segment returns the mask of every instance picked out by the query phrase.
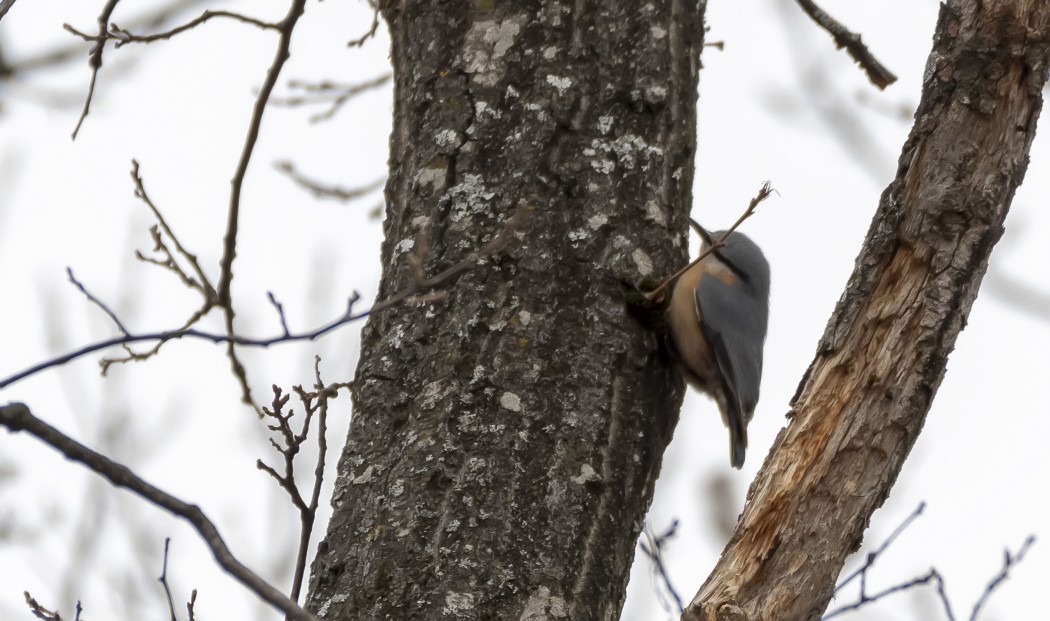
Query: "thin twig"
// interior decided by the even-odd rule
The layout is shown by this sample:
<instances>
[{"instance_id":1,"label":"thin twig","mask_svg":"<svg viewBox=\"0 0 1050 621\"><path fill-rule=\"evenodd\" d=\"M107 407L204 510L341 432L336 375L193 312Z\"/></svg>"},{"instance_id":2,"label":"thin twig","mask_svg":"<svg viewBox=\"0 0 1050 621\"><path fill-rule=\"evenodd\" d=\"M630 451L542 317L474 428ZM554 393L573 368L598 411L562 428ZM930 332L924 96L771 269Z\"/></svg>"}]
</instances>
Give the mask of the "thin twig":
<instances>
[{"instance_id":1,"label":"thin twig","mask_svg":"<svg viewBox=\"0 0 1050 621\"><path fill-rule=\"evenodd\" d=\"M893 594L933 582L938 597L948 621L955 621L955 616L945 589L944 577L934 567L922 576L898 584L871 595L867 593L867 572L886 549L922 512L925 507L924 501L901 523L878 549L868 555L864 564L839 583L835 591L836 595L844 586L860 577L860 590L857 600L827 613L822 619L825 621L846 613L857 610ZM1024 556L1035 540L1034 536L1028 536L1016 553L1012 554L1009 549L1005 550L1002 569L991 580L973 607L969 620L976 621L980 611L991 595L1007 578L1010 570L1023 560Z\"/></svg>"},{"instance_id":2,"label":"thin twig","mask_svg":"<svg viewBox=\"0 0 1050 621\"><path fill-rule=\"evenodd\" d=\"M818 6L811 0L796 0L801 8L810 18L831 35L838 49L845 48L849 54L865 72L872 83L882 91L898 79L893 73L879 62L863 43L860 35L853 33Z\"/></svg>"},{"instance_id":3,"label":"thin twig","mask_svg":"<svg viewBox=\"0 0 1050 621\"><path fill-rule=\"evenodd\" d=\"M83 294L88 298L88 300L102 310L111 320L122 334L126 336L130 334L127 329L112 309L102 302L95 296L87 290L85 286L75 277L71 268L67 266L66 270L69 281Z\"/></svg>"},{"instance_id":4,"label":"thin twig","mask_svg":"<svg viewBox=\"0 0 1050 621\"><path fill-rule=\"evenodd\" d=\"M256 339L230 335L223 333L211 333L193 329L181 329L121 336L93 343L66 354L35 365L21 372L0 380L0 390L45 370L62 365L97 351L116 346L144 342L158 342L162 343L183 338L199 339L219 344L226 344L232 342L239 346L266 348L276 344L303 341L312 341L337 328L365 317L379 309L375 308L358 313L353 313L353 304L360 298L356 293L350 298L346 312L341 316L316 329L307 332Z\"/></svg>"},{"instance_id":5,"label":"thin twig","mask_svg":"<svg viewBox=\"0 0 1050 621\"><path fill-rule=\"evenodd\" d=\"M197 594L197 590L193 588L190 599L187 603L188 621L195 621L195 612L194 608L196 600Z\"/></svg>"},{"instance_id":6,"label":"thin twig","mask_svg":"<svg viewBox=\"0 0 1050 621\"><path fill-rule=\"evenodd\" d=\"M315 388L319 397L317 440L318 444L318 451L314 474L314 482L309 505L309 520L303 520L300 536L300 541L292 589L292 597L297 600L300 593L305 575L307 560L310 548L310 539L320 499L327 454L327 426L328 404L329 399L334 397L337 393L327 393L333 387L326 387L321 377L319 368L320 362L320 357L315 356ZM349 388L349 384L342 384L342 386ZM337 390L340 384L333 385Z\"/></svg>"},{"instance_id":7,"label":"thin twig","mask_svg":"<svg viewBox=\"0 0 1050 621\"><path fill-rule=\"evenodd\" d=\"M1012 555L1008 548L1004 553L1004 562L1001 571L989 582L984 591L974 606L970 617L970 621L976 621L979 612L995 589L1008 577L1009 570L1018 563L1022 561L1029 548L1035 543L1035 535L1030 535L1023 543L1016 553Z\"/></svg>"},{"instance_id":8,"label":"thin twig","mask_svg":"<svg viewBox=\"0 0 1050 621\"><path fill-rule=\"evenodd\" d=\"M178 621L170 588L167 579L167 568L169 548L170 541L170 537L166 537L164 543L164 552L163 557L162 572L158 579L164 590L170 613L170 621Z\"/></svg>"},{"instance_id":9,"label":"thin twig","mask_svg":"<svg viewBox=\"0 0 1050 621\"><path fill-rule=\"evenodd\" d=\"M278 25L280 34L275 57L267 73L255 102L244 145L232 180L226 230L224 235L223 254L220 263L220 275L217 289L218 305L224 310L225 330L229 335L233 335L235 314L231 294L233 274L233 263L236 255L237 237L242 189L249 163L259 136L264 111L286 61L291 56L289 51L292 34L299 17L303 14L306 0L292 0L288 12ZM245 369L237 357L233 340L227 343L227 355L231 364L231 369L242 387L242 402L260 411L252 396Z\"/></svg>"},{"instance_id":10,"label":"thin twig","mask_svg":"<svg viewBox=\"0 0 1050 621\"><path fill-rule=\"evenodd\" d=\"M140 478L124 465L113 461L70 438L33 415L28 407L20 402L0 406L0 425L14 432L24 431L59 451L68 459L79 463L106 479L115 486L126 489L162 509L189 522L208 546L220 567L251 591L295 621L317 621L315 617L245 566L231 553L215 526L199 507L189 504L170 495Z\"/></svg>"},{"instance_id":11,"label":"thin twig","mask_svg":"<svg viewBox=\"0 0 1050 621\"><path fill-rule=\"evenodd\" d=\"M136 35L129 31L120 27L116 24L111 24L108 34L109 38L118 41L114 46L118 48L130 43L149 43L160 40L166 40L185 31L189 30L213 18L224 17L236 20L266 30L279 30L279 24L267 22L235 12L219 10L206 10L199 16L191 21L164 32L148 35Z\"/></svg>"},{"instance_id":12,"label":"thin twig","mask_svg":"<svg viewBox=\"0 0 1050 621\"><path fill-rule=\"evenodd\" d=\"M853 611L869 604L880 600L890 595L932 582L936 585L938 595L944 609L948 621L956 621L945 591L943 578L936 569L931 569L927 574L888 588L871 596L863 596L853 603L836 609L822 617L822 621L830 619L845 613Z\"/></svg>"},{"instance_id":13,"label":"thin twig","mask_svg":"<svg viewBox=\"0 0 1050 621\"><path fill-rule=\"evenodd\" d=\"M413 278L411 283L399 292L373 305L370 309L357 313L352 309L360 297L356 292L350 297L345 311L341 316L311 331L264 338L248 338L229 333L219 334L189 328L198 318L196 313L182 328L158 332L126 335L105 340L82 347L74 351L37 364L23 371L0 380L0 390L48 369L65 364L97 351L114 346L124 346L140 342L157 342L154 352L162 343L183 338L201 339L215 343L260 348L266 348L277 344L302 341L312 341L342 326L399 304L409 302L425 302L440 299L441 293L435 290L451 281L463 273L475 268L480 261L502 250L508 243L527 211L520 206L505 225L502 231L478 251L430 278ZM114 361L102 360L103 371ZM136 359L142 355L135 354Z\"/></svg>"},{"instance_id":14,"label":"thin twig","mask_svg":"<svg viewBox=\"0 0 1050 621\"><path fill-rule=\"evenodd\" d=\"M326 386L320 374L320 358L315 356L315 383L313 391L306 391L300 386L294 387L294 391L303 405L305 412L299 433L293 431L290 424L295 410L284 411L290 397L277 386L273 387L274 396L270 408L263 408L263 415L274 420L267 428L278 435L282 442L270 438L270 444L282 455L284 463L284 473L280 474L261 460L257 460L257 468L269 474L288 495L300 514L300 538L290 596L294 600L298 600L303 583L310 547L310 542L319 502L327 449L326 441L328 400L337 397L339 388L349 388L349 384L343 383ZM295 480L295 459L308 437L312 421L316 417L318 424L318 456L314 471L314 482L309 502L304 500Z\"/></svg>"},{"instance_id":15,"label":"thin twig","mask_svg":"<svg viewBox=\"0 0 1050 621\"><path fill-rule=\"evenodd\" d=\"M80 57L86 51L82 41L76 41L72 43L53 47L37 53L25 56L5 66L6 72L2 77L7 78L14 75L63 64ZM157 27L167 22L173 17L199 4L203 4L208 0L172 0L166 4L129 21L135 27ZM93 38L88 42L94 42Z\"/></svg>"},{"instance_id":16,"label":"thin twig","mask_svg":"<svg viewBox=\"0 0 1050 621\"><path fill-rule=\"evenodd\" d=\"M360 47L370 38L376 34L379 25L380 3L381 0L372 0L371 2L373 6L373 17L371 25L368 31L363 35L357 39L348 42L348 47Z\"/></svg>"},{"instance_id":17,"label":"thin twig","mask_svg":"<svg viewBox=\"0 0 1050 621\"><path fill-rule=\"evenodd\" d=\"M196 281L179 268L161 264L139 255L142 260L156 263L173 271L191 288L200 291L208 308L215 304L218 296L214 287L200 265L197 256L186 249L181 243L160 211L148 195L140 171L140 166L137 160L133 159L132 164L131 176L135 187L134 195L146 205L153 214L162 230L172 242L179 256L186 260L196 276ZM153 234L155 245L166 253L169 259L174 260L171 254L164 245L158 234Z\"/></svg>"},{"instance_id":18,"label":"thin twig","mask_svg":"<svg viewBox=\"0 0 1050 621\"><path fill-rule=\"evenodd\" d=\"M272 292L268 291L267 296L270 303L274 306L279 318L280 323L283 331L283 336L290 336L290 330L289 330L283 306L276 298Z\"/></svg>"},{"instance_id":19,"label":"thin twig","mask_svg":"<svg viewBox=\"0 0 1050 621\"><path fill-rule=\"evenodd\" d=\"M93 69L88 91L81 114L71 136L75 140L81 127L89 112L98 74L102 65L102 58L107 36L107 27L111 16L120 0L108 0L102 11L97 18L98 32L94 37L84 35L76 31L68 24L63 25L66 29L94 42L89 54L89 66Z\"/></svg>"},{"instance_id":20,"label":"thin twig","mask_svg":"<svg viewBox=\"0 0 1050 621\"><path fill-rule=\"evenodd\" d=\"M330 198L344 202L348 202L366 195L382 187L385 182L385 178L381 178L356 188L342 188L334 186L328 186L302 176L294 167L291 162L278 162L273 165L277 170L285 174L297 184L308 191L316 198Z\"/></svg>"},{"instance_id":21,"label":"thin twig","mask_svg":"<svg viewBox=\"0 0 1050 621\"><path fill-rule=\"evenodd\" d=\"M756 196L751 199L747 208L730 228L726 230L717 241L711 240L709 235L701 232L707 247L697 258L665 279L653 290L645 294L645 298L650 301L659 299L662 295L664 290L676 281L685 272L725 245L727 239L745 220L753 215L757 206L774 192L767 180L762 186ZM697 224L698 232L705 230Z\"/></svg>"},{"instance_id":22,"label":"thin twig","mask_svg":"<svg viewBox=\"0 0 1050 621\"><path fill-rule=\"evenodd\" d=\"M44 621L62 621L62 618L58 610L50 610L44 607L32 597L28 591L24 591L24 598L31 612L35 617ZM75 621L80 621L81 605L78 600L76 607L76 614ZM0 414L3 414L3 407L0 407Z\"/></svg>"},{"instance_id":23,"label":"thin twig","mask_svg":"<svg viewBox=\"0 0 1050 621\"><path fill-rule=\"evenodd\" d=\"M364 92L380 87L390 81L392 74L388 72L370 80L356 84L339 84L326 81L318 83L308 83L296 81L289 81L288 88L301 90L305 94L280 98L271 98L271 104L291 107L322 103L330 104L328 109L310 116L308 121L315 123L331 119L350 100Z\"/></svg>"},{"instance_id":24,"label":"thin twig","mask_svg":"<svg viewBox=\"0 0 1050 621\"><path fill-rule=\"evenodd\" d=\"M643 533L648 543L642 542L640 546L643 552L649 559L676 604L678 614L683 615L684 609L682 599L673 585L662 558L662 549L665 543L675 535L679 521L675 520L663 535L655 535L647 523L643 529Z\"/></svg>"},{"instance_id":25,"label":"thin twig","mask_svg":"<svg viewBox=\"0 0 1050 621\"><path fill-rule=\"evenodd\" d=\"M911 514L906 517L877 549L867 555L864 564L840 582L835 589L835 594L859 576L865 580L865 574L878 558L896 539L914 520L922 514L926 506L925 501L922 501ZM864 594L864 590L862 586L861 592L862 598Z\"/></svg>"}]
</instances>

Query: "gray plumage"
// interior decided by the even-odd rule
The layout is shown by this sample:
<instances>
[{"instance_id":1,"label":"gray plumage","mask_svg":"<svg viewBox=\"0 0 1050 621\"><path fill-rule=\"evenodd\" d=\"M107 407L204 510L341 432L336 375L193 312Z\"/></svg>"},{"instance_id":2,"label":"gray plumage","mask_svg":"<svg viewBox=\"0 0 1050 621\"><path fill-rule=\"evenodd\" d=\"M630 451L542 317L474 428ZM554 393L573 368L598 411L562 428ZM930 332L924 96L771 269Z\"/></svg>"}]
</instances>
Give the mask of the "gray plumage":
<instances>
[{"instance_id":1,"label":"gray plumage","mask_svg":"<svg viewBox=\"0 0 1050 621\"><path fill-rule=\"evenodd\" d=\"M747 426L752 417L759 398L764 343L768 325L770 274L769 265L758 246L744 234L734 232L728 237L724 246L685 273L677 284L668 313L672 337L688 382L714 399L730 432L731 464L738 469L743 465L747 444ZM720 231L709 235L713 241L720 240L724 232ZM683 300L691 287L691 305Z\"/></svg>"}]
</instances>

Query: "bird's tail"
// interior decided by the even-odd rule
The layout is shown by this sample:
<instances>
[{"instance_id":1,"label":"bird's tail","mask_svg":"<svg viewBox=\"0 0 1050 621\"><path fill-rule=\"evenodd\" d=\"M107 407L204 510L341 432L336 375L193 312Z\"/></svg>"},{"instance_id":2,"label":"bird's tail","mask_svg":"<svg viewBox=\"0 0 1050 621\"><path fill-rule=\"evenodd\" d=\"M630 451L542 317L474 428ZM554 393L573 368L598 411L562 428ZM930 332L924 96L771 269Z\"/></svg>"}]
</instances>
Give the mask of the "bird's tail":
<instances>
[{"instance_id":1,"label":"bird's tail","mask_svg":"<svg viewBox=\"0 0 1050 621\"><path fill-rule=\"evenodd\" d=\"M741 469L744 463L746 450L748 442L747 437L747 423L744 419L741 412L736 408L731 407L728 418L728 426L730 434L731 466L737 469Z\"/></svg>"}]
</instances>

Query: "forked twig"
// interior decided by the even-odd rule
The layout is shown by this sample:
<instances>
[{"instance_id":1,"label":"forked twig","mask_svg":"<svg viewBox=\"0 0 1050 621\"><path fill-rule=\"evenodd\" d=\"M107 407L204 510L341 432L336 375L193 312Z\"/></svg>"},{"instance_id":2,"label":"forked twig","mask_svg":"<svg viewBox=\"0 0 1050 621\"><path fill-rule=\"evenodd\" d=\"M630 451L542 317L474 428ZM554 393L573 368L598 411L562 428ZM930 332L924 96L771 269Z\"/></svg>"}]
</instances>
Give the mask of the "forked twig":
<instances>
[{"instance_id":1,"label":"forked twig","mask_svg":"<svg viewBox=\"0 0 1050 621\"><path fill-rule=\"evenodd\" d=\"M767 180L762 186L755 197L751 199L747 208L732 226L724 232L722 236L716 241L709 238L709 235L702 233L708 246L697 258L665 279L653 290L644 294L645 298L650 301L660 299L665 289L675 282L680 276L711 254L725 245L725 241L745 220L753 215L757 206L774 192ZM704 229L696 225L698 232Z\"/></svg>"},{"instance_id":2,"label":"forked twig","mask_svg":"<svg viewBox=\"0 0 1050 621\"><path fill-rule=\"evenodd\" d=\"M836 46L840 49L845 48L847 52L865 72L872 83L882 91L898 79L892 72L878 61L862 42L861 36L852 32L822 9L812 0L796 0L804 12L815 22L832 36Z\"/></svg>"},{"instance_id":3,"label":"forked twig","mask_svg":"<svg viewBox=\"0 0 1050 621\"><path fill-rule=\"evenodd\" d=\"M230 551L215 526L199 507L185 502L146 482L128 468L75 441L33 415L25 404L13 403L0 407L0 425L14 432L24 431L59 451L68 459L81 464L106 479L115 486L126 489L154 505L187 521L198 533L208 546L220 566L243 585L295 621L317 621L315 617L240 562Z\"/></svg>"}]
</instances>

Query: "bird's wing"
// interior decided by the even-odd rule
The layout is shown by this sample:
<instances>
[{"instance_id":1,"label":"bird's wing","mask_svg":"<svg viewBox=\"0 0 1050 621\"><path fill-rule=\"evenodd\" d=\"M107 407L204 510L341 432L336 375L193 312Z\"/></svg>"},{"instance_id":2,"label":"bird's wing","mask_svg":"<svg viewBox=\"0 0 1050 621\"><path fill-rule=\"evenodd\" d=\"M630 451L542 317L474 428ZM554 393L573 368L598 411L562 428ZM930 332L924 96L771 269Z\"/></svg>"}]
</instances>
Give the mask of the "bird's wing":
<instances>
[{"instance_id":1,"label":"bird's wing","mask_svg":"<svg viewBox=\"0 0 1050 621\"><path fill-rule=\"evenodd\" d=\"M767 326L763 302L753 295L746 283L738 281L731 285L711 275L702 279L696 289L696 299L702 319L702 328L704 336L710 345L720 370L727 384L728 398L732 400L743 418L742 425L748 423L758 402L762 368L763 345Z\"/></svg>"}]
</instances>

